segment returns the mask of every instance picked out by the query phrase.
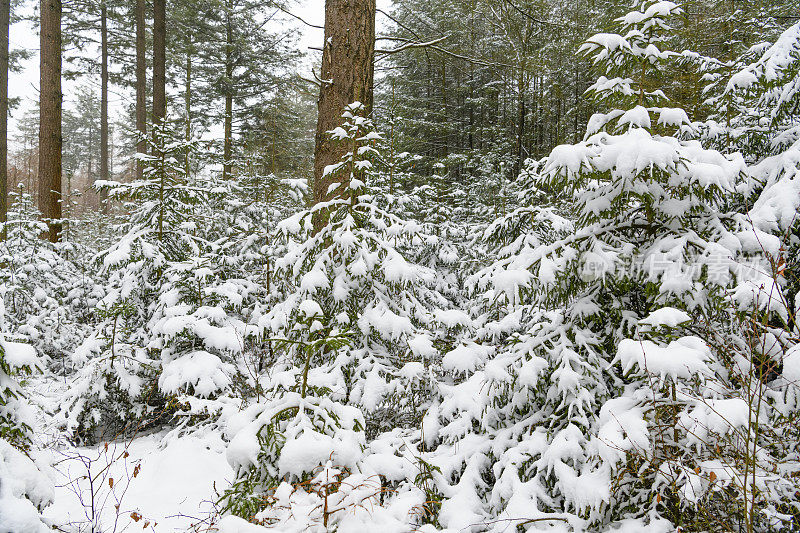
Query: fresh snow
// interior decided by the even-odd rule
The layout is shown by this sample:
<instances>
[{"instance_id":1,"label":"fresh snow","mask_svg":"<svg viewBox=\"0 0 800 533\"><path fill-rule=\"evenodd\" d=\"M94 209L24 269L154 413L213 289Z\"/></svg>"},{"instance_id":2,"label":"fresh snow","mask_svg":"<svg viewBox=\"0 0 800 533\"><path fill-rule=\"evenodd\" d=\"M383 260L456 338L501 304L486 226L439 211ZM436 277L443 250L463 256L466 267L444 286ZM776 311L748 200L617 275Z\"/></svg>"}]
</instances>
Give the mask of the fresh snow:
<instances>
[{"instance_id":1,"label":"fresh snow","mask_svg":"<svg viewBox=\"0 0 800 533\"><path fill-rule=\"evenodd\" d=\"M81 457L94 460L91 465L93 476L108 468L108 472L101 477L104 485L95 487L98 504L96 524L104 531L114 529L141 530L144 523L149 522L153 530L161 532L184 531L192 524L207 519L213 510L218 494L233 478L233 473L225 458L225 443L214 432L201 435L173 437L157 434L138 438L130 442L111 442L107 453L102 445L98 448L67 448L54 452L56 489L54 503L45 510L44 516L48 521L58 524L87 524L92 509L88 509L90 489L82 478L87 472ZM141 516L141 520L134 520L133 513ZM114 479L113 487L109 486L108 479ZM126 450L129 457L120 457ZM111 462L110 457L119 457Z\"/></svg>"}]
</instances>

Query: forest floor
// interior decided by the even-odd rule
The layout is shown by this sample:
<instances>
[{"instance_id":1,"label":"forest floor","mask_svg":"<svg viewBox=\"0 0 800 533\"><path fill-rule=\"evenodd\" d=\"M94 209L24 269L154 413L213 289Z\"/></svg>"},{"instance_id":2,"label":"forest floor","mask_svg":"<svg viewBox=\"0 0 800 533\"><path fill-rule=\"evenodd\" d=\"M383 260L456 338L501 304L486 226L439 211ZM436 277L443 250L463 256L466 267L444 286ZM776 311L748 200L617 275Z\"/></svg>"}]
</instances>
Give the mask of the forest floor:
<instances>
[{"instance_id":1,"label":"forest floor","mask_svg":"<svg viewBox=\"0 0 800 533\"><path fill-rule=\"evenodd\" d=\"M53 425L36 436L46 445L37 461L41 465L55 465L48 470L56 486L54 503L45 509L44 516L53 526L72 531L93 531L92 524L100 531L111 533L127 531L151 531L166 532L191 530L193 525L200 524L215 514L215 502L232 481L234 474L225 457L225 444L218 432L209 431L178 436L165 431L139 436L126 440L119 439L92 447L78 447L68 442ZM31 400L43 411L52 411L63 383L43 378L35 384L36 395Z\"/></svg>"}]
</instances>

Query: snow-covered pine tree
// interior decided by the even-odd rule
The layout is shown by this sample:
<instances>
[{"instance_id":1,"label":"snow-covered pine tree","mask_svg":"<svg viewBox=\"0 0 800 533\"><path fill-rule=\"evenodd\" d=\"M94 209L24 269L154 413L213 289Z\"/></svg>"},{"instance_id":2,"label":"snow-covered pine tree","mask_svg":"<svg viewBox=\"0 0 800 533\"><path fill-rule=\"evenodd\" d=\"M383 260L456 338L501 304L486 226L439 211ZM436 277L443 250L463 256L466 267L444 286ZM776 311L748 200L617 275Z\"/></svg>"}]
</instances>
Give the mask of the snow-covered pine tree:
<instances>
[{"instance_id":1,"label":"snow-covered pine tree","mask_svg":"<svg viewBox=\"0 0 800 533\"><path fill-rule=\"evenodd\" d=\"M756 160L750 171L753 177L748 191L752 197L758 196L752 203L752 215L748 218L759 230L782 236L781 245L776 249L774 244L768 251L776 264L785 267L781 273L786 287L784 293L788 310L794 318L790 325L797 329L797 316L800 311L800 216L800 128L797 121L800 110L800 23L796 23L785 30L759 59L731 78L729 92L744 92L768 124L766 128L761 124L751 126L752 134L764 137L765 141L748 149L748 156ZM757 146L765 146L764 150L756 153Z\"/></svg>"},{"instance_id":2,"label":"snow-covered pine tree","mask_svg":"<svg viewBox=\"0 0 800 533\"><path fill-rule=\"evenodd\" d=\"M41 509L52 502L54 491L53 484L24 452L29 448L34 414L27 402L20 382L25 376L44 369L32 345L9 340L4 306L5 286L0 287L0 510L0 531L22 531L35 533L51 531L40 515Z\"/></svg>"},{"instance_id":3,"label":"snow-covered pine tree","mask_svg":"<svg viewBox=\"0 0 800 533\"><path fill-rule=\"evenodd\" d=\"M274 498L289 498L282 482L310 481L328 461L349 476L362 476L376 474L362 463L368 438L388 429L419 426L434 381L438 353L425 327L435 321L432 310L447 303L432 287L433 275L430 269L410 263L397 251L401 244L421 238L419 224L406 222L384 211L376 199L377 191L369 184L375 182L377 152L373 146L379 138L370 120L361 117L356 103L344 111L345 124L330 134L349 149L339 164L327 168L329 173L347 173L346 186L335 199L300 212L279 223L288 247L276 265L288 289L286 296L259 320L265 336L273 339L278 354L261 384L268 398L251 406L229 425L232 437L227 457L238 473L237 481L227 495L228 509L238 515L271 523L279 510ZM312 222L317 211L325 211L328 223L315 233Z\"/></svg>"},{"instance_id":4,"label":"snow-covered pine tree","mask_svg":"<svg viewBox=\"0 0 800 533\"><path fill-rule=\"evenodd\" d=\"M105 294L96 279L90 263L85 259L91 253L83 246L75 242L49 243L39 238L47 228L39 219L39 215L29 194L19 190L10 194L11 206L5 228L7 239L0 243L0 285L4 290L1 297L5 302L7 327L32 345L54 372L64 376L75 369L69 362L69 356L91 330L95 322L91 309Z\"/></svg>"},{"instance_id":5,"label":"snow-covered pine tree","mask_svg":"<svg viewBox=\"0 0 800 533\"><path fill-rule=\"evenodd\" d=\"M151 320L170 302L171 284L177 283L175 273L181 269L180 264L200 258L204 242L198 230L208 192L207 187L186 175L185 158L198 150L197 140L185 141L182 134L167 120L154 125L151 136L146 137L150 155L141 155L144 178L130 183L112 182L97 182L98 187L108 189L110 198L129 200L130 215L120 229L121 237L95 258L108 280L106 294L97 306L102 321L73 354L74 363L82 368L61 409L66 427L88 441L111 437L163 419L177 406L169 405L158 385L163 355L170 357L160 332L152 330ZM205 367L214 379L216 368ZM191 385L191 380L175 385Z\"/></svg>"},{"instance_id":6,"label":"snow-covered pine tree","mask_svg":"<svg viewBox=\"0 0 800 533\"><path fill-rule=\"evenodd\" d=\"M255 324L285 290L275 275L275 262L281 246L277 244L275 222L300 202L305 183L246 172L246 165L233 179L213 181L207 177L202 185L207 191L207 213L197 221L203 240L199 255L188 260L171 264L165 272L158 303L147 326L153 337L148 346L161 349L162 371L158 385L163 394L176 395L186 404L184 414L209 413L223 406L207 400L238 388L235 403L260 393L259 375L273 362L273 341L261 339Z\"/></svg>"},{"instance_id":7,"label":"snow-covered pine tree","mask_svg":"<svg viewBox=\"0 0 800 533\"><path fill-rule=\"evenodd\" d=\"M656 227L641 186L631 198L647 217L646 231L657 235L643 255L639 244L632 255L643 258L648 281L659 283L658 296L650 298L647 317L640 316L631 338L619 341L614 365L621 364L625 393L608 401L601 411L598 446L601 456L624 450L629 472L620 475L613 505L625 513L624 501L681 527L705 530L720 516L739 516L748 532L785 526L793 511L786 507L797 486L784 471L793 469L784 443L797 412L783 402L786 393L795 396L781 371L782 351L791 345L787 324L791 315L781 281L782 244L791 230L798 205L797 188L783 189L784 201L791 204L790 209L751 209L753 168L744 169L739 153L723 158L716 152L700 149L696 141L683 141L678 168L689 188L681 191L681 182L671 178L657 205L670 211L672 202L684 203L686 216L673 218L671 226L660 222ZM649 469L652 477L641 487L637 483ZM766 199L757 199L753 207L770 202ZM633 439L637 432L651 441ZM770 465L782 465L776 473Z\"/></svg>"},{"instance_id":8,"label":"snow-covered pine tree","mask_svg":"<svg viewBox=\"0 0 800 533\"><path fill-rule=\"evenodd\" d=\"M680 440L679 422L680 412L714 385L713 354L704 341L677 327L691 320L712 321L724 300L738 248L734 214L728 214L746 167L741 155L726 156L675 136L690 122L684 110L671 107L658 82L662 65L677 55L664 48L670 34L670 21L681 12L673 2L645 2L617 21L620 32L595 35L581 49L603 73L588 91L609 110L591 117L584 142L556 147L544 163L537 183L554 201L552 205L520 209L497 230L513 239L515 226L535 225L498 249L499 260L473 277L472 284L488 310L478 318L480 340L499 346L495 355L482 345L444 356L444 369L465 377L443 396L437 412L428 413L437 421L439 445L429 460L440 467L439 488L444 497L438 519L443 526L459 528L483 522L499 531L513 523L532 529L565 520L575 528L602 528L619 521L634 527L670 528L685 522L699 507L683 497L687 477L668 483L662 468L682 462L683 473L698 467ZM647 325L670 329L652 353L636 355L640 345L630 339ZM675 462L675 449L687 452Z\"/></svg>"},{"instance_id":9,"label":"snow-covered pine tree","mask_svg":"<svg viewBox=\"0 0 800 533\"><path fill-rule=\"evenodd\" d=\"M792 527L800 515L794 499L798 489L796 455L791 443L798 439L799 397L797 297L800 286L797 258L800 245L800 143L796 118L800 109L800 24L793 24L773 42L750 51L746 58L757 56L726 82L724 97L742 103L727 125L751 165L747 181L739 188L744 194L732 229L739 242L739 274L732 288L726 317L705 332L711 347L725 346L725 372L719 372L719 390L712 401L699 402L694 412L686 415L686 425L715 433L726 444L715 447L696 445L719 480L695 480L695 491L704 496L703 509L740 515L747 531L770 530ZM724 411L714 401L738 405L738 413L747 415L745 421L729 415L721 425L718 419ZM719 497L723 488L736 496L731 502Z\"/></svg>"}]
</instances>

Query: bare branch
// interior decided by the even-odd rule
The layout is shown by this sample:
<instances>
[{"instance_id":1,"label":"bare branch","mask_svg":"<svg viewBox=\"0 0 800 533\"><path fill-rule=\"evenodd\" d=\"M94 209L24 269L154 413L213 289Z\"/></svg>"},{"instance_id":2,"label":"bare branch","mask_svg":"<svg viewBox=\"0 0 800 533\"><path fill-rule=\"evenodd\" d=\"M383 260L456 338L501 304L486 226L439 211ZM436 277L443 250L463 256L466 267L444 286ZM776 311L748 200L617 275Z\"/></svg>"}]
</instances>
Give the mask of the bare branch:
<instances>
[{"instance_id":1,"label":"bare branch","mask_svg":"<svg viewBox=\"0 0 800 533\"><path fill-rule=\"evenodd\" d=\"M324 26L317 25L309 22L297 15L287 10L280 5L276 5L277 9L294 18L298 20L304 24L310 27L318 29L324 29Z\"/></svg>"},{"instance_id":2,"label":"bare branch","mask_svg":"<svg viewBox=\"0 0 800 533\"><path fill-rule=\"evenodd\" d=\"M426 42L412 42L410 41L396 48L389 50L375 50L375 54L382 54L387 55L397 53L407 49L418 48L432 47L437 44L447 39L450 36L446 36Z\"/></svg>"}]
</instances>

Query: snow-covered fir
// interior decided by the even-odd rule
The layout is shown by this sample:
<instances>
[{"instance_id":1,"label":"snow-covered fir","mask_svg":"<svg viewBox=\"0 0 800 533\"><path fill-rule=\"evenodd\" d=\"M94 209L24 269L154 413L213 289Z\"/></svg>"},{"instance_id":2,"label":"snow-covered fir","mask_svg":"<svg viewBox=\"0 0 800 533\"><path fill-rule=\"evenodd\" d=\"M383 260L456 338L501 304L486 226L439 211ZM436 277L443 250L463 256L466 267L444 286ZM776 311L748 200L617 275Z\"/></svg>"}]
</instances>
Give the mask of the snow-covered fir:
<instances>
[{"instance_id":1,"label":"snow-covered fir","mask_svg":"<svg viewBox=\"0 0 800 533\"><path fill-rule=\"evenodd\" d=\"M791 532L800 530L800 23L792 14L741 21L764 39L749 47L733 29L724 46L693 49L686 33L696 3L644 0L620 11L602 11L605 25L562 60L589 67L594 81L578 88L591 109L575 136L562 134L543 156L515 164L514 148L504 141L466 156L403 153L405 145L421 147L425 121L394 115L394 86L373 106L355 102L341 110L340 126L324 133L340 160L325 167L321 180L332 183L318 203L300 161L301 143L266 143L231 153L173 117L158 121L133 140L148 146L129 163L142 177L120 176L93 183L109 214L69 218L62 243L40 238L48 229L24 183L10 191L7 220L0 229L0 533L162 531L234 533L693 532ZM533 2L490 5L493 16L531 18ZM444 39L398 45L453 56ZM495 40L515 39L523 26L496 24ZM464 63L485 69L512 59L496 57ZM530 28L570 29L535 17ZM453 94L465 107L483 98ZM723 25L739 19L710 9ZM258 116L242 126L242 145ZM276 170L279 156L291 162Z\"/></svg>"}]
</instances>

